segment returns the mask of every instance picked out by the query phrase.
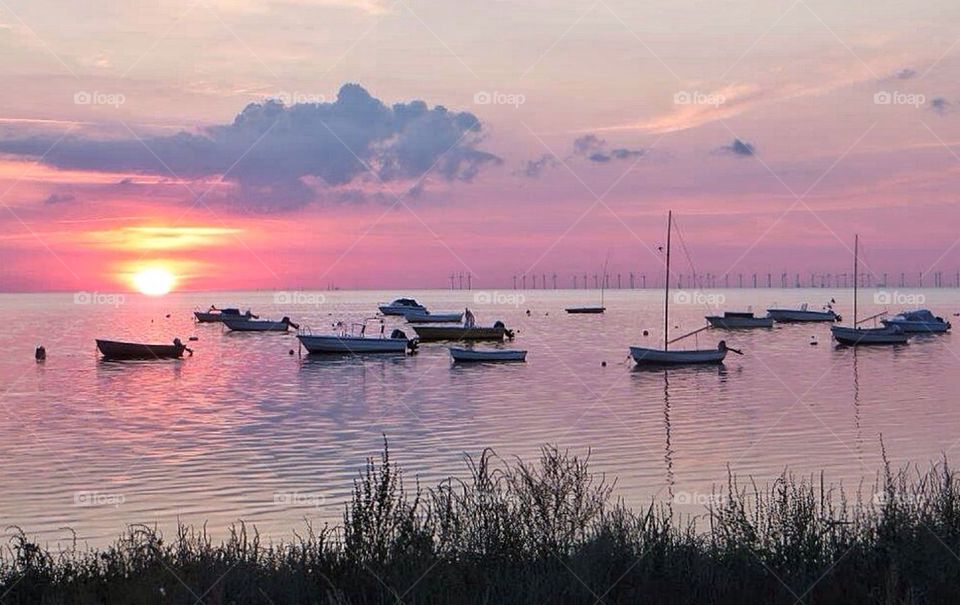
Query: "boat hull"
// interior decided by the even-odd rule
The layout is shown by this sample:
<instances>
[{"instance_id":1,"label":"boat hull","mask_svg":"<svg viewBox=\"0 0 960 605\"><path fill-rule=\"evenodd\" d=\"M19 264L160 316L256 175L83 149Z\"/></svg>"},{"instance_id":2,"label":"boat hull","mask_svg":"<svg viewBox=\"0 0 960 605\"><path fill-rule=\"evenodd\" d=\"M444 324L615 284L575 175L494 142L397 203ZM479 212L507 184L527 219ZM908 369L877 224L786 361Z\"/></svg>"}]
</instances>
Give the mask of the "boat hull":
<instances>
[{"instance_id":1,"label":"boat hull","mask_svg":"<svg viewBox=\"0 0 960 605\"><path fill-rule=\"evenodd\" d=\"M239 320L235 319L223 319L222 322L229 330L241 332L287 332L290 326L289 322L277 321L279 322L269 321L262 321L246 319Z\"/></svg>"},{"instance_id":2,"label":"boat hull","mask_svg":"<svg viewBox=\"0 0 960 605\"><path fill-rule=\"evenodd\" d=\"M324 354L392 353L405 353L411 343L407 339L395 338L370 338L349 336L327 335L297 335L300 341L309 353Z\"/></svg>"},{"instance_id":3,"label":"boat hull","mask_svg":"<svg viewBox=\"0 0 960 605\"><path fill-rule=\"evenodd\" d=\"M432 341L479 341L483 340L496 341L502 341L509 334L505 327L483 327L445 326L413 325L413 329L417 333L419 340L423 342Z\"/></svg>"},{"instance_id":4,"label":"boat hull","mask_svg":"<svg viewBox=\"0 0 960 605\"><path fill-rule=\"evenodd\" d=\"M733 317L707 316L706 319L713 327L724 329L773 328L774 320L772 317L764 317L760 318L754 317Z\"/></svg>"},{"instance_id":5,"label":"boat hull","mask_svg":"<svg viewBox=\"0 0 960 605\"><path fill-rule=\"evenodd\" d=\"M649 365L654 366L709 364L717 364L722 363L726 355L727 351L723 349L695 350L672 350L652 349L640 347L630 347L630 355L637 364L645 366Z\"/></svg>"},{"instance_id":6,"label":"boat hull","mask_svg":"<svg viewBox=\"0 0 960 605\"><path fill-rule=\"evenodd\" d=\"M833 337L838 343L850 346L873 345L896 345L907 344L909 336L898 329L882 328L864 329L835 326L830 329Z\"/></svg>"},{"instance_id":7,"label":"boat hull","mask_svg":"<svg viewBox=\"0 0 960 605\"><path fill-rule=\"evenodd\" d=\"M565 311L569 314L601 314L605 312L605 307L580 307L566 308Z\"/></svg>"},{"instance_id":8,"label":"boat hull","mask_svg":"<svg viewBox=\"0 0 960 605\"><path fill-rule=\"evenodd\" d=\"M176 345L133 343L96 339L97 347L105 360L143 360L166 359L176 359L182 357L186 347L182 345Z\"/></svg>"},{"instance_id":9,"label":"boat hull","mask_svg":"<svg viewBox=\"0 0 960 605\"><path fill-rule=\"evenodd\" d=\"M384 315L398 316L402 316L411 311L426 312L427 308L421 305L417 306L407 305L392 305L382 305L378 307L379 311Z\"/></svg>"},{"instance_id":10,"label":"boat hull","mask_svg":"<svg viewBox=\"0 0 960 605\"><path fill-rule=\"evenodd\" d=\"M787 323L812 322L834 322L840 320L839 316L833 311L814 311L794 309L767 309L768 316L778 322Z\"/></svg>"},{"instance_id":11,"label":"boat hull","mask_svg":"<svg viewBox=\"0 0 960 605\"><path fill-rule=\"evenodd\" d=\"M411 323L458 323L462 322L464 313L434 313L415 311L409 311L404 314L405 319Z\"/></svg>"},{"instance_id":12,"label":"boat hull","mask_svg":"<svg viewBox=\"0 0 960 605\"><path fill-rule=\"evenodd\" d=\"M195 311L194 316L199 323L219 323L226 319L246 320L250 318L243 314L236 314L217 312L209 312Z\"/></svg>"},{"instance_id":13,"label":"boat hull","mask_svg":"<svg viewBox=\"0 0 960 605\"><path fill-rule=\"evenodd\" d=\"M449 350L452 358L456 362L521 362L525 361L527 350L480 350L451 347Z\"/></svg>"}]
</instances>

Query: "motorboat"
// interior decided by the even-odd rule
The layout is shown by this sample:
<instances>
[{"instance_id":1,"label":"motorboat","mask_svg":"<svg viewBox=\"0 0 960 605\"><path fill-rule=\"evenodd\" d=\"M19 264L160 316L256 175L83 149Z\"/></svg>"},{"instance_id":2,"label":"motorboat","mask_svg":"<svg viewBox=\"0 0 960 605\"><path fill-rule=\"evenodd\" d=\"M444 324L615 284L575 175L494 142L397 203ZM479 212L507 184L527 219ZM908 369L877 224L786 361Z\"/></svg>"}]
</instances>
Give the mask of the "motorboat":
<instances>
[{"instance_id":1,"label":"motorboat","mask_svg":"<svg viewBox=\"0 0 960 605\"><path fill-rule=\"evenodd\" d=\"M218 323L225 319L233 319L237 320L250 319L258 319L259 317L255 315L248 309L245 313L241 313L239 309L235 308L226 308L220 309L212 305L208 311L194 311L195 319L200 323Z\"/></svg>"},{"instance_id":2,"label":"motorboat","mask_svg":"<svg viewBox=\"0 0 960 605\"><path fill-rule=\"evenodd\" d=\"M511 339L515 336L513 331L506 328L503 322L498 321L492 326L439 325L424 325L414 324L413 328L421 342L434 341L477 341L482 340L501 341L507 338Z\"/></svg>"},{"instance_id":3,"label":"motorboat","mask_svg":"<svg viewBox=\"0 0 960 605\"><path fill-rule=\"evenodd\" d=\"M525 361L527 350L503 349L481 349L449 347L449 351L454 362L521 362Z\"/></svg>"},{"instance_id":4,"label":"motorboat","mask_svg":"<svg viewBox=\"0 0 960 605\"><path fill-rule=\"evenodd\" d=\"M821 310L810 310L805 302L799 309L775 308L767 309L768 316L777 322L786 323L811 322L837 322L843 319L828 306Z\"/></svg>"},{"instance_id":5,"label":"motorboat","mask_svg":"<svg viewBox=\"0 0 960 605\"><path fill-rule=\"evenodd\" d=\"M231 331L244 332L286 332L292 327L297 330L300 326L294 323L287 317L283 317L280 321L263 320L241 319L224 319L220 321Z\"/></svg>"},{"instance_id":6,"label":"motorboat","mask_svg":"<svg viewBox=\"0 0 960 605\"><path fill-rule=\"evenodd\" d=\"M405 312L414 310L426 312L426 307L415 300L411 298L398 298L388 304L382 304L378 307L380 312L384 315L403 316Z\"/></svg>"},{"instance_id":7,"label":"motorboat","mask_svg":"<svg viewBox=\"0 0 960 605\"><path fill-rule=\"evenodd\" d=\"M705 316L710 325L716 328L729 329L768 328L773 327L774 320L771 316L763 317L756 317L753 312L729 312L724 312L723 316Z\"/></svg>"},{"instance_id":8,"label":"motorboat","mask_svg":"<svg viewBox=\"0 0 960 605\"><path fill-rule=\"evenodd\" d=\"M934 316L932 312L926 309L919 309L911 311L904 311L889 318L881 319L881 323L887 327L897 327L905 333L929 334L930 333L947 333L952 327L950 322L945 320L941 317Z\"/></svg>"},{"instance_id":9,"label":"motorboat","mask_svg":"<svg viewBox=\"0 0 960 605\"><path fill-rule=\"evenodd\" d=\"M142 360L165 359L176 359L181 358L184 352L188 352L192 355L193 351L184 345L177 337L172 344L148 344L96 339L96 345L105 360Z\"/></svg>"},{"instance_id":10,"label":"motorboat","mask_svg":"<svg viewBox=\"0 0 960 605\"><path fill-rule=\"evenodd\" d=\"M360 329L352 333L347 332L345 324L338 321L336 333L315 335L307 331L299 333L297 337L302 345L309 353L322 354L396 353L414 352L417 348L417 340L408 338L402 330L394 329L388 338L384 333L384 323L380 322L380 337L371 337L366 334L366 320L361 324L353 324Z\"/></svg>"}]
</instances>

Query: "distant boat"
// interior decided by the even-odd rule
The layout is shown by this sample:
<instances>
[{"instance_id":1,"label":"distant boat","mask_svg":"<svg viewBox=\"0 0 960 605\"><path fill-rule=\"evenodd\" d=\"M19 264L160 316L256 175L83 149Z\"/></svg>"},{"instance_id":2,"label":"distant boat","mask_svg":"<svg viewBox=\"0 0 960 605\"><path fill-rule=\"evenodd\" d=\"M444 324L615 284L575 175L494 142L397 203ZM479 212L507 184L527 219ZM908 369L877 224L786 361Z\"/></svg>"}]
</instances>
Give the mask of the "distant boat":
<instances>
[{"instance_id":1,"label":"distant boat","mask_svg":"<svg viewBox=\"0 0 960 605\"><path fill-rule=\"evenodd\" d=\"M287 316L278 321L243 319L223 319L222 322L229 330L241 332L287 332L290 327L297 329L299 328L298 324L293 323Z\"/></svg>"},{"instance_id":2,"label":"distant boat","mask_svg":"<svg viewBox=\"0 0 960 605\"><path fill-rule=\"evenodd\" d=\"M768 316L781 323L812 322L837 322L843 319L829 307L819 311L808 310L806 302L798 309L789 309L779 308L767 309Z\"/></svg>"},{"instance_id":3,"label":"distant boat","mask_svg":"<svg viewBox=\"0 0 960 605\"><path fill-rule=\"evenodd\" d=\"M525 361L527 350L493 349L482 350L451 347L449 349L452 359L457 362L521 362Z\"/></svg>"},{"instance_id":4,"label":"distant boat","mask_svg":"<svg viewBox=\"0 0 960 605\"><path fill-rule=\"evenodd\" d=\"M630 347L630 354L638 366L690 365L697 364L718 364L723 362L728 351L733 351L742 355L738 350L727 347L725 341L721 340L716 349L698 350L669 350L669 344L692 334L688 334L672 341L669 338L669 296L671 239L672 229L672 212L668 212L668 217L665 265L664 332L663 349L654 349L642 347Z\"/></svg>"},{"instance_id":5,"label":"distant boat","mask_svg":"<svg viewBox=\"0 0 960 605\"><path fill-rule=\"evenodd\" d=\"M753 312L731 312L727 311L723 316L706 316L705 319L714 327L724 329L773 328L774 320L771 316L763 317L756 317Z\"/></svg>"},{"instance_id":6,"label":"distant boat","mask_svg":"<svg viewBox=\"0 0 960 605\"><path fill-rule=\"evenodd\" d=\"M459 323L462 321L464 312L443 312L435 313L424 310L415 309L406 311L403 314L406 320L411 323Z\"/></svg>"},{"instance_id":7,"label":"distant boat","mask_svg":"<svg viewBox=\"0 0 960 605\"><path fill-rule=\"evenodd\" d=\"M388 304L383 304L378 307L380 312L384 315L391 315L398 316L403 315L408 311L416 310L426 312L426 307L415 300L410 298L398 298Z\"/></svg>"},{"instance_id":8,"label":"distant boat","mask_svg":"<svg viewBox=\"0 0 960 605\"><path fill-rule=\"evenodd\" d=\"M605 313L605 289L607 273L607 262L609 258L609 254L604 263L601 278L601 300L599 306L591 306L569 307L564 310L569 314L601 314Z\"/></svg>"},{"instance_id":9,"label":"distant boat","mask_svg":"<svg viewBox=\"0 0 960 605\"><path fill-rule=\"evenodd\" d=\"M146 344L96 339L97 347L105 360L142 360L165 359L176 359L181 357L185 351L192 355L192 351L188 348L178 339L174 339L173 344Z\"/></svg>"},{"instance_id":10,"label":"distant boat","mask_svg":"<svg viewBox=\"0 0 960 605\"><path fill-rule=\"evenodd\" d=\"M501 341L505 338L513 338L514 334L512 330L508 330L502 322L498 321L492 326L487 327L481 326L451 326L413 325L413 329L417 334L421 342L434 341L476 341L480 340Z\"/></svg>"},{"instance_id":11,"label":"distant boat","mask_svg":"<svg viewBox=\"0 0 960 605\"><path fill-rule=\"evenodd\" d=\"M906 333L916 333L921 334L928 333L947 333L952 327L950 322L946 321L941 317L934 316L933 313L926 309L919 309L912 311L905 311L887 319L882 319L881 322L885 327L892 327L896 326Z\"/></svg>"},{"instance_id":12,"label":"distant boat","mask_svg":"<svg viewBox=\"0 0 960 605\"><path fill-rule=\"evenodd\" d=\"M220 322L224 319L235 319L239 320L248 319L258 319L258 316L255 315L248 309L245 313L241 314L239 309L235 308L227 308L219 309L212 305L209 310L205 312L201 311L194 311L195 319L200 323L216 323Z\"/></svg>"},{"instance_id":13,"label":"distant boat","mask_svg":"<svg viewBox=\"0 0 960 605\"><path fill-rule=\"evenodd\" d=\"M831 326L831 332L835 340L842 345L852 346L869 345L893 345L908 344L909 336L898 326L886 326L882 328L861 328L857 327L860 322L858 318L858 299L859 237L855 234L853 285L854 283L853 306L853 322L850 327L838 326Z\"/></svg>"},{"instance_id":14,"label":"distant boat","mask_svg":"<svg viewBox=\"0 0 960 605\"><path fill-rule=\"evenodd\" d=\"M316 335L305 333L298 334L298 339L309 353L324 354L395 353L405 353L408 349L412 352L417 349L417 340L408 338L402 330L394 329L389 338L384 336L384 326L381 320L381 329L379 337L366 337L366 321L361 324L354 324L360 326L359 333L353 334L347 333L342 322L336 325L341 329L337 334Z\"/></svg>"}]
</instances>

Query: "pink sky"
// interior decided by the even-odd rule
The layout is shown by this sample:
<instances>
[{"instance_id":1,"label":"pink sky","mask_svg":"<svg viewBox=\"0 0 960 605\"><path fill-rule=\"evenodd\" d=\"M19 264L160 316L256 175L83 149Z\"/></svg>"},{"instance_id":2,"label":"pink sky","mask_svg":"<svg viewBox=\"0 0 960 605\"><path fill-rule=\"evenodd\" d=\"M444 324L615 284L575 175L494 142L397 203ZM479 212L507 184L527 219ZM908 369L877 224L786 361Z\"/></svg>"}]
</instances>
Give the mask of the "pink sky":
<instances>
[{"instance_id":1,"label":"pink sky","mask_svg":"<svg viewBox=\"0 0 960 605\"><path fill-rule=\"evenodd\" d=\"M559 285L569 286L572 274L595 273L609 253L611 273L658 275L666 211L674 210L697 271L717 274L849 272L853 233L861 233L867 264L877 275L942 271L950 283L960 266L960 209L954 200L960 184L960 46L956 37L960 6L943 0L912 7L892 0L856 7L824 2L747 2L712 4L592 2L309 0L115 3L98 9L58 0L10 1L0 13L3 86L0 100L0 290L129 290L132 272L159 265L178 275L178 289L444 287L451 273L472 273L475 286L505 287L519 274L559 274ZM384 111L363 114L367 98L356 90L337 98L343 84L358 83ZM284 104L259 107L233 122L246 106L273 98Z\"/></svg>"}]
</instances>

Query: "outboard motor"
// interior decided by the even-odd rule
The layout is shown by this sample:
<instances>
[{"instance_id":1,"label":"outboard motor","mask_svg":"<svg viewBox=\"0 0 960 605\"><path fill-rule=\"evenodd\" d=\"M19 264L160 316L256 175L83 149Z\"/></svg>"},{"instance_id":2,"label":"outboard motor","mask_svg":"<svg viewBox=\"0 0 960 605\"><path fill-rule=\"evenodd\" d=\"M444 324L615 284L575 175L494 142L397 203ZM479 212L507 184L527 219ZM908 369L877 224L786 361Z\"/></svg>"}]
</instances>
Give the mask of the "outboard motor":
<instances>
[{"instance_id":1,"label":"outboard motor","mask_svg":"<svg viewBox=\"0 0 960 605\"><path fill-rule=\"evenodd\" d=\"M35 354L35 358L37 362L45 361L46 357L46 348L42 345L36 346Z\"/></svg>"},{"instance_id":2,"label":"outboard motor","mask_svg":"<svg viewBox=\"0 0 960 605\"><path fill-rule=\"evenodd\" d=\"M493 327L498 328L505 328L505 324L502 321L498 320L493 324Z\"/></svg>"},{"instance_id":3,"label":"outboard motor","mask_svg":"<svg viewBox=\"0 0 960 605\"><path fill-rule=\"evenodd\" d=\"M393 339L407 339L407 335L400 329L394 329L392 332L390 337Z\"/></svg>"}]
</instances>

